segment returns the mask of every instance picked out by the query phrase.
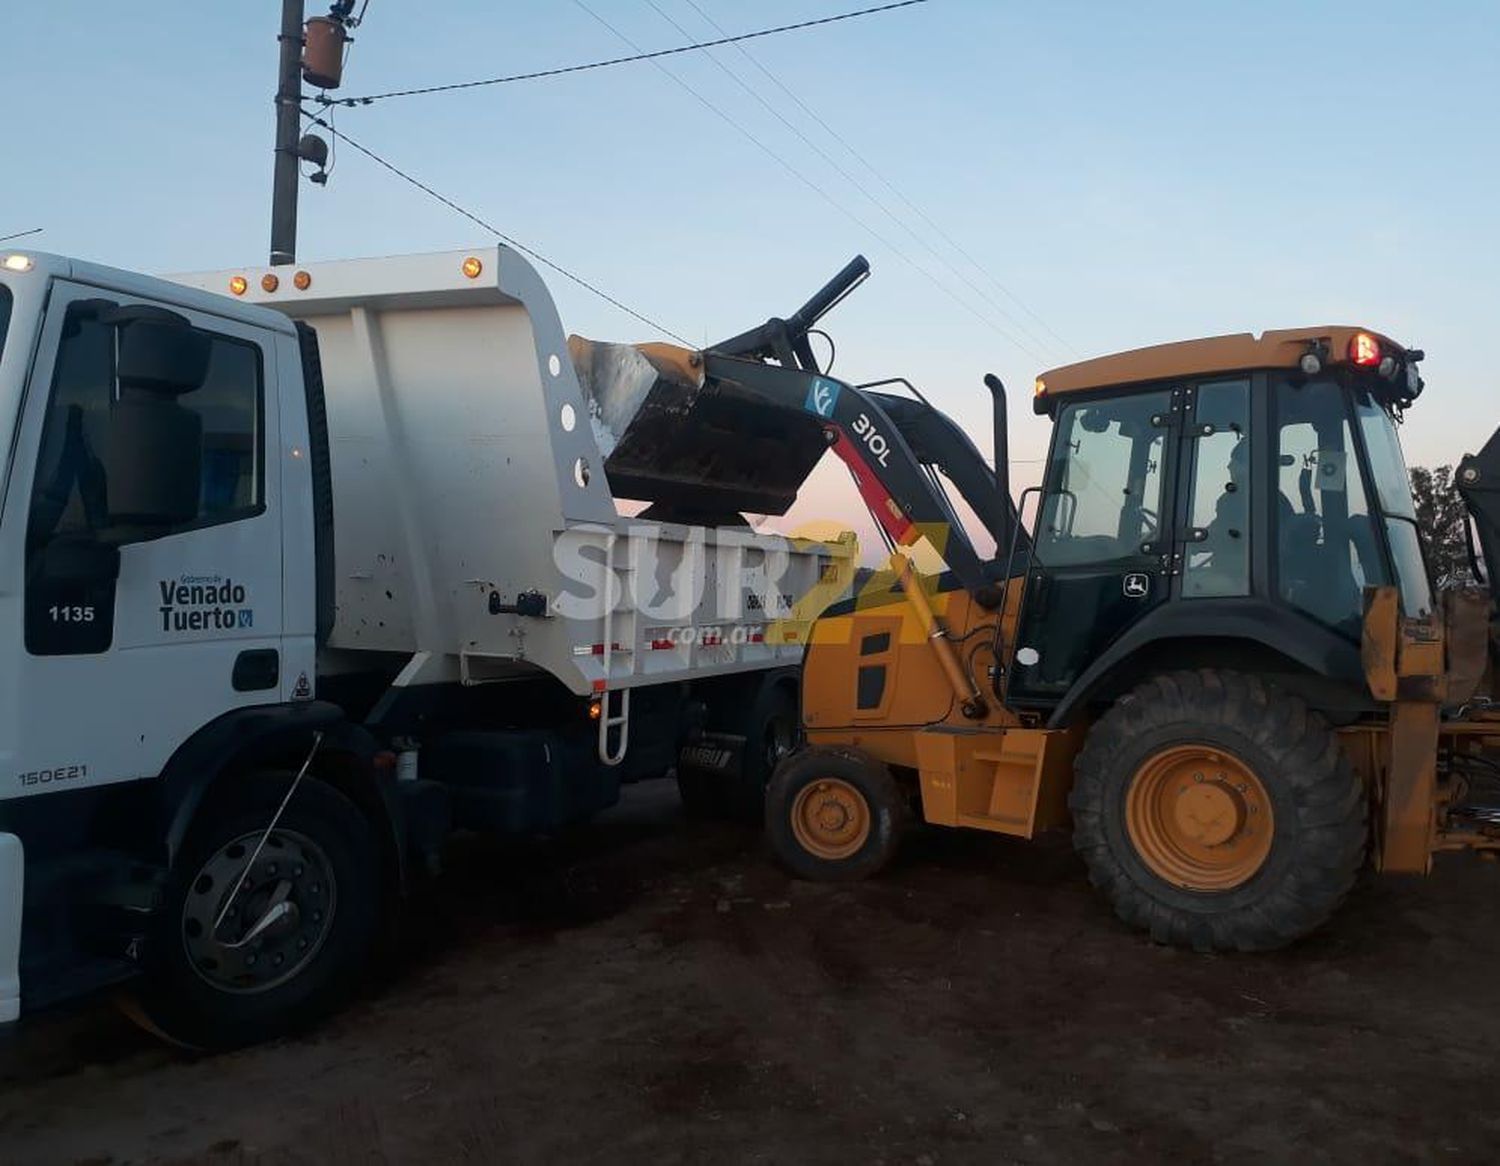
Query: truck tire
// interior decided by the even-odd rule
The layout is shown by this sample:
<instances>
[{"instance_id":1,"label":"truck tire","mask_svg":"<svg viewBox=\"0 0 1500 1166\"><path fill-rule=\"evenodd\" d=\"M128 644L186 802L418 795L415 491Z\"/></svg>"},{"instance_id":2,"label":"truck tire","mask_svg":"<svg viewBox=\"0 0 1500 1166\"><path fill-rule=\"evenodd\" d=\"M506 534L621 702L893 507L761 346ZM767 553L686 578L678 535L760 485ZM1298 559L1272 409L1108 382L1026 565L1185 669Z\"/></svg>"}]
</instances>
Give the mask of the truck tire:
<instances>
[{"instance_id":1,"label":"truck tire","mask_svg":"<svg viewBox=\"0 0 1500 1166\"><path fill-rule=\"evenodd\" d=\"M784 686L776 685L764 688L743 724L745 740L738 773L719 773L680 767L677 772L677 781L685 812L691 817L701 819L725 819L758 824L763 818L767 785L778 764L795 748L800 730L796 702Z\"/></svg>"},{"instance_id":2,"label":"truck tire","mask_svg":"<svg viewBox=\"0 0 1500 1166\"><path fill-rule=\"evenodd\" d=\"M246 867L294 776L277 772L238 780L231 795L217 800L194 825L170 875L147 961L147 977L134 1003L146 1025L175 1043L197 1049L222 1051L300 1029L344 1002L371 952L378 933L381 896L378 850L368 819L342 793L310 775L304 777L252 867ZM216 934L213 928L234 883L245 878Z\"/></svg>"},{"instance_id":3,"label":"truck tire","mask_svg":"<svg viewBox=\"0 0 1500 1166\"><path fill-rule=\"evenodd\" d=\"M728 800L728 813L734 819L751 824L762 822L764 815L768 785L779 764L795 750L800 734L799 711L794 699L784 686L768 687L762 694L753 711L748 728L739 779L732 783Z\"/></svg>"},{"instance_id":4,"label":"truck tire","mask_svg":"<svg viewBox=\"0 0 1500 1166\"><path fill-rule=\"evenodd\" d=\"M868 878L886 866L896 853L907 823L909 806L886 765L859 755L822 748L803 748L780 762L765 795L765 829L774 855L791 874L810 881L839 882Z\"/></svg>"},{"instance_id":5,"label":"truck tire","mask_svg":"<svg viewBox=\"0 0 1500 1166\"><path fill-rule=\"evenodd\" d=\"M1200 950L1268 950L1286 945L1321 926L1345 898L1363 866L1367 843L1367 801L1359 780L1327 724L1300 700L1253 676L1228 671L1204 670L1158 675L1123 697L1091 728L1076 763L1071 800L1075 847L1087 865L1091 881L1109 899L1119 917L1157 941Z\"/></svg>"}]
</instances>

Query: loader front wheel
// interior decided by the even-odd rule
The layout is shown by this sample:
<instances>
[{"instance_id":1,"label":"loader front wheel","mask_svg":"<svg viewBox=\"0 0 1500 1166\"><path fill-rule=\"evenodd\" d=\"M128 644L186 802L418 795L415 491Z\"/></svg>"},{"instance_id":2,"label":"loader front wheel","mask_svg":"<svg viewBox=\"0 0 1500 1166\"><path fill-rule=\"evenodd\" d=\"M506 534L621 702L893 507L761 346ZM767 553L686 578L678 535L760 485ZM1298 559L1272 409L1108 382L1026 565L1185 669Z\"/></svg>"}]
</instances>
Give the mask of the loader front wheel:
<instances>
[{"instance_id":1,"label":"loader front wheel","mask_svg":"<svg viewBox=\"0 0 1500 1166\"><path fill-rule=\"evenodd\" d=\"M766 791L765 818L767 835L776 858L794 875L813 881L851 881L871 876L884 867L896 853L907 818L906 804L892 775L883 764L858 755L821 748L804 748L786 758L777 768Z\"/></svg>"},{"instance_id":2,"label":"loader front wheel","mask_svg":"<svg viewBox=\"0 0 1500 1166\"><path fill-rule=\"evenodd\" d=\"M1363 864L1367 841L1367 804L1361 785L1328 725L1298 699L1250 675L1206 670L1159 675L1120 699L1092 728L1076 763L1072 796L1075 846L1087 863L1092 883L1104 892L1123 921L1150 932L1155 940L1201 950L1268 950L1290 943L1325 923L1350 890Z\"/></svg>"}]
</instances>

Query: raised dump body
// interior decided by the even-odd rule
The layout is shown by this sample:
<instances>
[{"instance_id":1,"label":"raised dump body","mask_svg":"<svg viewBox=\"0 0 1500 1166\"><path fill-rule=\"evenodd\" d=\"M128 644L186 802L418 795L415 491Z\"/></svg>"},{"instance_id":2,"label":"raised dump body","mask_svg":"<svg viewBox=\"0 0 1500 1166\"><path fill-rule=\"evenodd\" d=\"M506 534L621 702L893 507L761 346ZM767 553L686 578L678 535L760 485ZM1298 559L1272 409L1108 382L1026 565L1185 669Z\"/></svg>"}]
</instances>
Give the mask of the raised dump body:
<instances>
[{"instance_id":1,"label":"raised dump body","mask_svg":"<svg viewBox=\"0 0 1500 1166\"><path fill-rule=\"evenodd\" d=\"M763 434L754 462L726 456L724 436L701 425L675 433L647 383L639 398L586 396L550 295L532 267L509 248L316 264L301 282L285 272L274 281L231 271L176 278L206 290L245 286L240 298L272 306L315 328L325 384L333 486L336 606L326 669L348 668L338 653L368 651L410 655L403 685L449 680L484 681L544 668L578 694L795 663L803 650L798 610L808 619L846 585L852 566L846 546L754 533L739 512L784 512L824 447L804 426L795 458L771 458L775 434ZM650 348L575 342L590 386L628 384L632 362L649 365ZM616 496L658 503L641 518L620 515Z\"/></svg>"}]
</instances>

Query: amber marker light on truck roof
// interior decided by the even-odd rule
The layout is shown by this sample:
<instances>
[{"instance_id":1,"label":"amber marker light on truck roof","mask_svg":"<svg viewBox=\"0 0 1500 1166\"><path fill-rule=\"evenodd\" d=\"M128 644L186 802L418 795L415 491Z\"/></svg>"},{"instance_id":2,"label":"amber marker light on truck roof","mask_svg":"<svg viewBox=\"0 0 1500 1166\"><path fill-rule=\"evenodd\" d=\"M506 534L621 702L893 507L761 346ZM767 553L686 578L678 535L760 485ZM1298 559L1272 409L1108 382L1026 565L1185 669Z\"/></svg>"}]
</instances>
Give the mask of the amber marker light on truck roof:
<instances>
[{"instance_id":1,"label":"amber marker light on truck roof","mask_svg":"<svg viewBox=\"0 0 1500 1166\"><path fill-rule=\"evenodd\" d=\"M297 290L307 290L310 286L312 281L310 273L304 270L299 270L294 274L293 283Z\"/></svg>"},{"instance_id":2,"label":"amber marker light on truck roof","mask_svg":"<svg viewBox=\"0 0 1500 1166\"><path fill-rule=\"evenodd\" d=\"M8 254L0 263L6 270L14 272L26 272L32 270L33 262L29 256L18 254Z\"/></svg>"},{"instance_id":3,"label":"amber marker light on truck roof","mask_svg":"<svg viewBox=\"0 0 1500 1166\"><path fill-rule=\"evenodd\" d=\"M229 281L229 289L233 295L240 296L244 294L248 287L248 283L245 277L241 275L234 275Z\"/></svg>"},{"instance_id":4,"label":"amber marker light on truck roof","mask_svg":"<svg viewBox=\"0 0 1500 1166\"><path fill-rule=\"evenodd\" d=\"M1046 394L1046 385L1044 380L1040 377L1035 379L1034 390L1034 396L1040 398Z\"/></svg>"},{"instance_id":5,"label":"amber marker light on truck roof","mask_svg":"<svg viewBox=\"0 0 1500 1166\"><path fill-rule=\"evenodd\" d=\"M482 273L483 267L481 260L476 257L471 256L464 259L461 266L462 273L468 278L475 279Z\"/></svg>"},{"instance_id":6,"label":"amber marker light on truck roof","mask_svg":"<svg viewBox=\"0 0 1500 1166\"><path fill-rule=\"evenodd\" d=\"M1348 358L1354 364L1361 367L1375 367L1379 365L1382 356L1380 344L1374 336L1365 332L1357 332L1351 337L1348 347Z\"/></svg>"},{"instance_id":7,"label":"amber marker light on truck roof","mask_svg":"<svg viewBox=\"0 0 1500 1166\"><path fill-rule=\"evenodd\" d=\"M261 280L261 286L264 292L269 293L273 293L279 289L279 277L272 273L266 273Z\"/></svg>"}]
</instances>

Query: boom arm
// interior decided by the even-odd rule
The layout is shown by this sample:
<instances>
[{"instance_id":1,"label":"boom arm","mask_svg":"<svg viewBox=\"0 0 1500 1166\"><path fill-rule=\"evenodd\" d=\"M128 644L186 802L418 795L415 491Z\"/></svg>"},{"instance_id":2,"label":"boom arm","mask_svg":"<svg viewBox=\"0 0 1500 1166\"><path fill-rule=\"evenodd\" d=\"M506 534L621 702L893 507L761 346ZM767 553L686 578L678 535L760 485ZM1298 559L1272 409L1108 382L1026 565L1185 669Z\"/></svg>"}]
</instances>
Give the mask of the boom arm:
<instances>
[{"instance_id":1,"label":"boom arm","mask_svg":"<svg viewBox=\"0 0 1500 1166\"><path fill-rule=\"evenodd\" d=\"M981 561L945 499L928 477L923 464L899 426L881 405L882 394L871 393L847 383L798 368L776 366L710 351L704 354L704 371L710 382L733 385L740 393L769 407L810 414L822 427L825 440L850 470L861 496L882 529L896 545L909 546L926 535L965 588L976 593L987 583ZM908 417L930 427L941 415L923 405L925 412ZM886 397L900 406L917 403ZM994 517L980 513L988 528ZM952 440L939 424L936 428L947 440Z\"/></svg>"},{"instance_id":2,"label":"boom arm","mask_svg":"<svg viewBox=\"0 0 1500 1166\"><path fill-rule=\"evenodd\" d=\"M869 393L870 397L883 409L906 440L919 462L938 469L948 477L1000 549L1008 546L1015 520L1015 508L998 475L992 474L968 435L950 418L923 399L914 399L883 393ZM1003 439L997 443L1002 469L1005 445Z\"/></svg>"}]
</instances>

